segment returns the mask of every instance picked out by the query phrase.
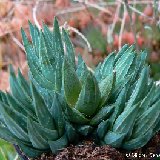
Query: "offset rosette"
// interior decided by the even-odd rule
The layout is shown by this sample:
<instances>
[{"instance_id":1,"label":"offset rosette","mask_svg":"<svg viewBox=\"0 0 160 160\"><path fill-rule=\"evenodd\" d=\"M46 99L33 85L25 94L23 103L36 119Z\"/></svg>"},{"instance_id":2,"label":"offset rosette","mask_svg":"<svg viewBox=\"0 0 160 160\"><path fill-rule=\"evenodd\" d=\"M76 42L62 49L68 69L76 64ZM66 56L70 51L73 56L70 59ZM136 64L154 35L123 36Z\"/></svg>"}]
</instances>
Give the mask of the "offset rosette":
<instances>
[{"instance_id":1,"label":"offset rosette","mask_svg":"<svg viewBox=\"0 0 160 160\"><path fill-rule=\"evenodd\" d=\"M28 157L34 157L42 153L51 151L55 153L60 149L66 147L68 143L73 141L78 136L76 133L74 128L69 123L65 121L64 116L62 110L63 102L59 96L56 92L52 100L52 105L49 106L32 83L30 84L25 80L20 71L18 72L18 76L17 78L11 66L10 71L10 83L12 94L0 92L0 115L1 119L0 132L0 137L14 144L17 144Z\"/></svg>"}]
</instances>

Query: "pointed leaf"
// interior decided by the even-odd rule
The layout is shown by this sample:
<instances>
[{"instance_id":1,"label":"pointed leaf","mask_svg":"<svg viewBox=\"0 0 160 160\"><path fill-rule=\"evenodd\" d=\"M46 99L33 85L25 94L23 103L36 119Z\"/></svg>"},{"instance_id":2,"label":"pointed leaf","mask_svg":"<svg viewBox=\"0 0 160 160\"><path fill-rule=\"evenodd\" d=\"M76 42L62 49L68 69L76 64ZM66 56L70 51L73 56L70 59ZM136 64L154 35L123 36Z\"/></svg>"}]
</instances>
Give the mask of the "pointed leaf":
<instances>
[{"instance_id":1,"label":"pointed leaf","mask_svg":"<svg viewBox=\"0 0 160 160\"><path fill-rule=\"evenodd\" d=\"M61 138L55 141L49 141L49 144L52 151L52 153L56 154L59 150L65 148L68 144L67 138L66 135L63 135Z\"/></svg>"},{"instance_id":2,"label":"pointed leaf","mask_svg":"<svg viewBox=\"0 0 160 160\"><path fill-rule=\"evenodd\" d=\"M108 106L109 105L102 107L95 116L91 119L90 124L91 125L97 125L108 118L112 113L113 111L115 106L114 105Z\"/></svg>"},{"instance_id":3,"label":"pointed leaf","mask_svg":"<svg viewBox=\"0 0 160 160\"><path fill-rule=\"evenodd\" d=\"M26 96L28 96L28 98L32 101L31 97L31 93L30 89L29 84L23 76L19 68L18 70L18 79L17 77L18 82L22 88L25 93L26 91Z\"/></svg>"},{"instance_id":4,"label":"pointed leaf","mask_svg":"<svg viewBox=\"0 0 160 160\"><path fill-rule=\"evenodd\" d=\"M70 123L66 122L66 134L69 141L70 142L74 143L77 142L79 137L75 129Z\"/></svg>"},{"instance_id":5,"label":"pointed leaf","mask_svg":"<svg viewBox=\"0 0 160 160\"><path fill-rule=\"evenodd\" d=\"M32 142L33 147L37 148L38 149L45 149L49 148L49 146L47 142L47 139L44 139L43 135L41 135L38 131L36 127L35 129L35 127L30 119L28 118L27 124L28 132L29 137L31 142Z\"/></svg>"},{"instance_id":6,"label":"pointed leaf","mask_svg":"<svg viewBox=\"0 0 160 160\"><path fill-rule=\"evenodd\" d=\"M114 76L115 76L113 72L112 74L111 74L101 81L99 83L99 87L101 95L101 107L104 103L105 105L105 103L109 97L110 93L111 93L114 82Z\"/></svg>"},{"instance_id":7,"label":"pointed leaf","mask_svg":"<svg viewBox=\"0 0 160 160\"><path fill-rule=\"evenodd\" d=\"M34 113L33 107L31 105L32 101L28 94L27 93L18 82L18 81L15 74L12 66L10 64L10 85L12 92L13 96L25 106L26 106Z\"/></svg>"},{"instance_id":8,"label":"pointed leaf","mask_svg":"<svg viewBox=\"0 0 160 160\"><path fill-rule=\"evenodd\" d=\"M13 110L14 110L21 113L25 116L27 115L27 113L24 108L27 108L25 107L21 107L23 106L19 104L14 97L13 97L9 94L7 94L7 98L8 100L9 106L13 108ZM30 112L29 111L29 113L30 113Z\"/></svg>"},{"instance_id":9,"label":"pointed leaf","mask_svg":"<svg viewBox=\"0 0 160 160\"><path fill-rule=\"evenodd\" d=\"M100 70L102 75L102 79L103 79L112 74L113 70L114 61L115 55L114 51L113 53L111 53L108 57L107 55L107 59L106 57L103 63L102 62L101 69Z\"/></svg>"},{"instance_id":10,"label":"pointed leaf","mask_svg":"<svg viewBox=\"0 0 160 160\"><path fill-rule=\"evenodd\" d=\"M31 158L34 158L41 155L43 153L47 151L45 150L43 150L37 149L29 145L26 145L22 143L18 143L18 145L20 148L25 154L26 155Z\"/></svg>"},{"instance_id":11,"label":"pointed leaf","mask_svg":"<svg viewBox=\"0 0 160 160\"><path fill-rule=\"evenodd\" d=\"M115 58L115 63L118 61L125 52L129 47L128 43L127 45L126 43L120 50L117 54Z\"/></svg>"},{"instance_id":12,"label":"pointed leaf","mask_svg":"<svg viewBox=\"0 0 160 160\"><path fill-rule=\"evenodd\" d=\"M65 122L62 111L61 105L59 101L58 96L59 95L55 94L53 100L52 106L50 110L53 117L55 121L56 128L59 134L59 136L62 136L64 132L64 126Z\"/></svg>"},{"instance_id":13,"label":"pointed leaf","mask_svg":"<svg viewBox=\"0 0 160 160\"><path fill-rule=\"evenodd\" d=\"M70 121L74 123L83 124L87 124L89 121L84 115L74 108L67 107L66 112L65 112L67 116L67 117L69 120Z\"/></svg>"},{"instance_id":14,"label":"pointed leaf","mask_svg":"<svg viewBox=\"0 0 160 160\"><path fill-rule=\"evenodd\" d=\"M33 46L35 50L36 55L39 57L39 51L38 53L39 43L39 32L37 27L35 26L29 21L29 25L30 33L32 40Z\"/></svg>"},{"instance_id":15,"label":"pointed leaf","mask_svg":"<svg viewBox=\"0 0 160 160\"><path fill-rule=\"evenodd\" d=\"M57 130L51 130L46 128L42 126L38 123L34 121L31 119L30 118L30 122L31 122L33 127L37 129L35 130L46 140L54 140L58 139L58 134Z\"/></svg>"},{"instance_id":16,"label":"pointed leaf","mask_svg":"<svg viewBox=\"0 0 160 160\"><path fill-rule=\"evenodd\" d=\"M74 69L69 63L67 59L65 57L63 67L63 75L64 91L65 97L67 101L67 102L70 106L74 106L78 99L80 91L81 91L81 85L79 80Z\"/></svg>"},{"instance_id":17,"label":"pointed leaf","mask_svg":"<svg viewBox=\"0 0 160 160\"><path fill-rule=\"evenodd\" d=\"M72 65L74 69L76 68L75 61L75 53L72 42L71 41L69 37L67 32L66 32L64 28L62 29L62 33L64 44L66 46L64 46L66 54L67 54L69 61Z\"/></svg>"},{"instance_id":18,"label":"pointed leaf","mask_svg":"<svg viewBox=\"0 0 160 160\"><path fill-rule=\"evenodd\" d=\"M149 71L147 67L145 67L142 71L140 75L140 77L137 81L137 83L135 87L134 91L133 91L129 101L128 100L128 104L126 105L130 105L130 106L138 102L139 102L139 100L143 99L145 94L147 90L148 81L148 77Z\"/></svg>"},{"instance_id":19,"label":"pointed leaf","mask_svg":"<svg viewBox=\"0 0 160 160\"><path fill-rule=\"evenodd\" d=\"M3 117L4 121L5 119L5 124L6 124L11 133L20 139L24 140L25 141L29 141L29 139L27 134L26 123L27 125L26 118L27 117L25 117L19 113L17 112L12 111L9 107L4 104L0 103L0 112L2 113Z\"/></svg>"},{"instance_id":20,"label":"pointed leaf","mask_svg":"<svg viewBox=\"0 0 160 160\"><path fill-rule=\"evenodd\" d=\"M35 51L32 46L29 42L25 33L23 29L21 31L23 42L27 56L28 64L30 69L30 73L32 77L33 80L32 81L34 80L36 84L40 85L43 88L45 88L49 90L54 90L55 88L54 84L42 74L42 72L38 57L36 55Z\"/></svg>"},{"instance_id":21,"label":"pointed leaf","mask_svg":"<svg viewBox=\"0 0 160 160\"><path fill-rule=\"evenodd\" d=\"M137 149L143 147L146 143L147 145L147 143L151 138L152 134L152 130L149 130L146 134L142 134L137 137L134 139L132 139L128 141L124 142L124 145L123 143L122 148L126 149L127 150L132 150Z\"/></svg>"},{"instance_id":22,"label":"pointed leaf","mask_svg":"<svg viewBox=\"0 0 160 160\"><path fill-rule=\"evenodd\" d=\"M0 126L0 138L12 143L16 143L16 138L6 127Z\"/></svg>"},{"instance_id":23,"label":"pointed leaf","mask_svg":"<svg viewBox=\"0 0 160 160\"><path fill-rule=\"evenodd\" d=\"M117 148L121 146L123 140L125 135L123 134L117 133L111 131L107 132L107 133L104 138L105 145L106 144L113 146L111 147L116 147Z\"/></svg>"},{"instance_id":24,"label":"pointed leaf","mask_svg":"<svg viewBox=\"0 0 160 160\"><path fill-rule=\"evenodd\" d=\"M34 85L32 83L31 86L31 90L33 99L33 103L36 111L36 114L38 118L39 123L43 126L49 129L54 129L54 127L55 129L53 120L52 116L49 111L43 99L39 93L36 89Z\"/></svg>"},{"instance_id":25,"label":"pointed leaf","mask_svg":"<svg viewBox=\"0 0 160 160\"><path fill-rule=\"evenodd\" d=\"M98 125L97 132L98 137L102 140L107 132L107 131L109 127L109 120L105 120L107 121L103 121Z\"/></svg>"},{"instance_id":26,"label":"pointed leaf","mask_svg":"<svg viewBox=\"0 0 160 160\"><path fill-rule=\"evenodd\" d=\"M61 59L62 61L60 62L63 62L64 51L61 37L61 33L60 33L58 21L56 17L55 16L54 23L54 41L53 42L55 46L55 51L57 55L57 56L63 58Z\"/></svg>"},{"instance_id":27,"label":"pointed leaf","mask_svg":"<svg viewBox=\"0 0 160 160\"><path fill-rule=\"evenodd\" d=\"M89 73L87 77L86 81L81 91L77 102L75 106L76 109L84 114L88 116L92 116L95 112L99 104L100 100L100 93L99 88L97 82L95 78L92 74L93 73Z\"/></svg>"},{"instance_id":28,"label":"pointed leaf","mask_svg":"<svg viewBox=\"0 0 160 160\"><path fill-rule=\"evenodd\" d=\"M133 136L134 138L141 134L144 134L155 127L157 121L159 120L160 112L159 108L160 104L160 100L158 101L151 107L146 111L143 114L139 119L140 120L136 122Z\"/></svg>"},{"instance_id":29,"label":"pointed leaf","mask_svg":"<svg viewBox=\"0 0 160 160\"><path fill-rule=\"evenodd\" d=\"M139 103L133 106L127 106L123 112L119 115L115 122L113 127L113 131L117 133L123 133L127 135L132 129L133 127L134 122L135 124L135 119L137 115L139 108L140 103L139 105Z\"/></svg>"}]
</instances>

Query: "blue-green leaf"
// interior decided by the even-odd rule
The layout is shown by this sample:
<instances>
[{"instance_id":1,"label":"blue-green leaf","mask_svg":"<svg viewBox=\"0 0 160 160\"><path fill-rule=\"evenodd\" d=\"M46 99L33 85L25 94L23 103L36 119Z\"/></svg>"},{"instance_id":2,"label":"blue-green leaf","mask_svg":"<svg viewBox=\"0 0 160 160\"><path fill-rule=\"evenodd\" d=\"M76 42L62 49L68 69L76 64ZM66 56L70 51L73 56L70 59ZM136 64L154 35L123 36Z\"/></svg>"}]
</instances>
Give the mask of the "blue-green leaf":
<instances>
[{"instance_id":1,"label":"blue-green leaf","mask_svg":"<svg viewBox=\"0 0 160 160\"><path fill-rule=\"evenodd\" d=\"M92 74L93 73L89 73L86 80L85 84L83 86L78 99L77 104L76 102L75 108L85 115L90 116L92 116L96 111L98 107L100 100L100 93L99 88L97 82L95 78Z\"/></svg>"},{"instance_id":2,"label":"blue-green leaf","mask_svg":"<svg viewBox=\"0 0 160 160\"><path fill-rule=\"evenodd\" d=\"M62 30L62 34L63 38L64 46L66 54L68 57L69 62L71 63L74 69L76 68L75 61L75 53L72 42L71 41L69 37L67 32L66 32L64 28Z\"/></svg>"},{"instance_id":3,"label":"blue-green leaf","mask_svg":"<svg viewBox=\"0 0 160 160\"><path fill-rule=\"evenodd\" d=\"M55 128L54 123L52 116L47 107L45 104L44 100L43 99L39 93L36 89L34 85L32 83L31 85L31 90L33 99L33 103L35 108L36 114L38 118L39 123L43 126L49 129L53 129Z\"/></svg>"},{"instance_id":4,"label":"blue-green leaf","mask_svg":"<svg viewBox=\"0 0 160 160\"><path fill-rule=\"evenodd\" d=\"M32 142L33 147L37 148L38 149L45 149L49 148L49 146L47 142L47 138L46 140L43 135L39 133L37 129L34 124L35 123L32 123L31 119L28 118L27 124L28 132L29 137L31 142Z\"/></svg>"},{"instance_id":5,"label":"blue-green leaf","mask_svg":"<svg viewBox=\"0 0 160 160\"><path fill-rule=\"evenodd\" d=\"M95 113L97 114L91 119L90 124L93 125L97 125L108 118L112 113L114 109L115 106L113 105L110 106L108 105L103 107L97 112L99 113Z\"/></svg>"},{"instance_id":6,"label":"blue-green leaf","mask_svg":"<svg viewBox=\"0 0 160 160\"><path fill-rule=\"evenodd\" d=\"M0 110L3 116L3 118L5 122L5 123L12 134L20 139L24 140L25 141L29 141L29 140L26 127L27 123L26 117L25 117L21 114L17 112L15 112L12 110L6 105L2 103L0 103Z\"/></svg>"},{"instance_id":7,"label":"blue-green leaf","mask_svg":"<svg viewBox=\"0 0 160 160\"><path fill-rule=\"evenodd\" d=\"M50 110L55 122L55 125L58 132L59 136L63 136L62 135L64 132L65 122L64 117L62 112L61 103L59 101L58 96L59 95L55 94L53 100L52 106Z\"/></svg>"},{"instance_id":8,"label":"blue-green leaf","mask_svg":"<svg viewBox=\"0 0 160 160\"><path fill-rule=\"evenodd\" d=\"M113 147L119 148L121 145L124 138L125 134L121 133L123 134L119 133L116 133L111 131L108 131L105 136L104 139L105 144L111 145Z\"/></svg>"},{"instance_id":9,"label":"blue-green leaf","mask_svg":"<svg viewBox=\"0 0 160 160\"><path fill-rule=\"evenodd\" d=\"M64 134L61 138L55 141L49 141L49 144L52 151L52 153L56 154L59 150L65 148L68 144L67 136L65 135Z\"/></svg>"},{"instance_id":10,"label":"blue-green leaf","mask_svg":"<svg viewBox=\"0 0 160 160\"><path fill-rule=\"evenodd\" d=\"M77 101L79 96L79 94L81 90L81 85L79 80L73 67L74 66L71 66L67 59L67 58L64 59L63 70L63 78L64 92L66 100L69 105L73 107Z\"/></svg>"}]
</instances>

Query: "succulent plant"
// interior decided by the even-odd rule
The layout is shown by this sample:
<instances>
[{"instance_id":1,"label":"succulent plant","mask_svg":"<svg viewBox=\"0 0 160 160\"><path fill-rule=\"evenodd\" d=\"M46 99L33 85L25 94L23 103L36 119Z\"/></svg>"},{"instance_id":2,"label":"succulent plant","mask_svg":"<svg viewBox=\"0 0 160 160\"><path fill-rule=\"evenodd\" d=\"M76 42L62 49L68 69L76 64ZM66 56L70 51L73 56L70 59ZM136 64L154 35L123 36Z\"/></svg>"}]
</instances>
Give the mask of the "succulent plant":
<instances>
[{"instance_id":1,"label":"succulent plant","mask_svg":"<svg viewBox=\"0 0 160 160\"><path fill-rule=\"evenodd\" d=\"M71 142L74 138L78 138L74 128L67 122L64 119L63 113L61 107L63 105L61 100L57 94L55 94L52 100L52 104L49 109L43 98L33 84L30 81L30 85L27 81L26 82L19 69L17 78L14 72L12 66L10 66L10 84L12 95L9 93L3 93L2 91L0 95L1 99L0 106L1 120L0 133L0 137L14 144L17 144L28 157L34 157L42 153L47 152L51 149L53 153L56 153L59 149L63 148L67 145L69 141Z\"/></svg>"},{"instance_id":2,"label":"succulent plant","mask_svg":"<svg viewBox=\"0 0 160 160\"><path fill-rule=\"evenodd\" d=\"M148 78L149 71L149 67L144 67L141 72L139 78L137 79L135 87L133 88L131 96L128 97L128 92L131 86L128 82L120 92L116 102L114 103L115 107L114 111L110 118L102 122L98 125L97 132L98 138L101 144L108 144L114 147L119 148L123 148L127 150L132 150L143 147L160 129L160 87L156 87L152 80Z\"/></svg>"},{"instance_id":3,"label":"succulent plant","mask_svg":"<svg viewBox=\"0 0 160 160\"><path fill-rule=\"evenodd\" d=\"M153 81L149 76L149 67L146 63L147 54L145 50L139 54L136 53L134 45L131 46L125 45L122 48L117 54L113 52L103 62L98 65L94 71L88 68L80 55L75 63L75 52L66 30L63 27L61 33L57 19L55 17L53 32L44 24L42 30L38 30L37 27L29 22L32 44L28 39L22 28L22 38L26 53L29 69L29 82L24 78L19 69L17 78L11 66L10 68L10 78L11 94L0 92L0 137L14 144L17 144L27 156L34 157L42 153L51 151L55 153L60 149L75 141L79 135L88 136L89 134L95 136L100 144L109 144L115 147L120 147L131 150L144 146L154 134L160 130L160 87L156 86Z\"/></svg>"}]
</instances>

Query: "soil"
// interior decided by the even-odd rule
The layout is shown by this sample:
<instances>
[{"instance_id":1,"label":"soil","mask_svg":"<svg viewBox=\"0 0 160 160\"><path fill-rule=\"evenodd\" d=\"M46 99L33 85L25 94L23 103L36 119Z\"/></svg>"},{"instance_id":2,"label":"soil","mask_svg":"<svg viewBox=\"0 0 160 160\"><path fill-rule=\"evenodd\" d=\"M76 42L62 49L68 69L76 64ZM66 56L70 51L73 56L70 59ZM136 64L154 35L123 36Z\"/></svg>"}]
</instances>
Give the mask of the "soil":
<instances>
[{"instance_id":1,"label":"soil","mask_svg":"<svg viewBox=\"0 0 160 160\"><path fill-rule=\"evenodd\" d=\"M135 150L131 152L126 152L125 150L117 149L111 147L107 145L103 146L98 146L93 142L89 141L85 141L80 145L75 145L77 146L72 145L62 150L55 156L51 154L42 154L41 157L39 157L33 160L157 160L159 159L160 160L160 132L155 136L142 148Z\"/></svg>"}]
</instances>

